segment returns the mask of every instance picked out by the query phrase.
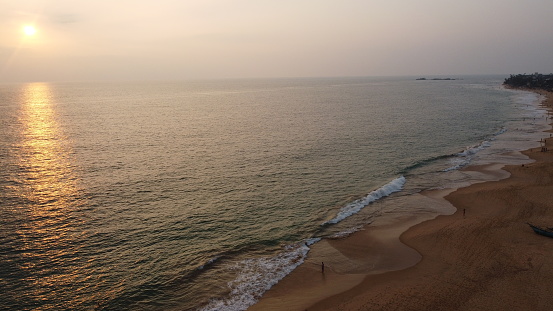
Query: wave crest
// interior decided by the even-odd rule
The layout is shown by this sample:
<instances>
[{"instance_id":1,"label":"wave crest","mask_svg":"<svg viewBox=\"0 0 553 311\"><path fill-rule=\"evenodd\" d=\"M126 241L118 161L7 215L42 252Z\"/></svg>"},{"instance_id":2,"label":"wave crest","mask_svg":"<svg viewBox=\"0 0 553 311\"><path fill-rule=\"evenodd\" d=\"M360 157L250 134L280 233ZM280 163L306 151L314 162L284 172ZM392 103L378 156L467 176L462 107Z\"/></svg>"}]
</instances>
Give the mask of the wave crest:
<instances>
[{"instance_id":1,"label":"wave crest","mask_svg":"<svg viewBox=\"0 0 553 311\"><path fill-rule=\"evenodd\" d=\"M257 302L263 294L297 267L304 262L312 244L320 241L320 238L312 238L300 243L286 246L284 251L273 257L252 258L243 260L235 264L232 269L238 271L237 278L227 284L230 290L230 296L225 299L212 299L209 304L201 309L203 311L240 311L245 310Z\"/></svg>"},{"instance_id":2,"label":"wave crest","mask_svg":"<svg viewBox=\"0 0 553 311\"><path fill-rule=\"evenodd\" d=\"M395 192L401 191L406 181L405 177L401 176L393 180L387 184L378 189L371 192L363 198L350 203L345 206L341 208L336 217L330 220L323 223L322 225L336 224L337 223L352 215L357 213L366 206L373 202L389 195Z\"/></svg>"}]
</instances>

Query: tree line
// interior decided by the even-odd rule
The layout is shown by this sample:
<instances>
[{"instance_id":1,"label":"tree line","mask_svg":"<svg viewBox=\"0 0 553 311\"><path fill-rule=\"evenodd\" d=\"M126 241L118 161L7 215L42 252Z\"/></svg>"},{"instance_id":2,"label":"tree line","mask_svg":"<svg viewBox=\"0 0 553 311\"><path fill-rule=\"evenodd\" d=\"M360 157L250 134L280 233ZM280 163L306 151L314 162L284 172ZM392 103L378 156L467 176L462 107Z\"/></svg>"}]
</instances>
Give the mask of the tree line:
<instances>
[{"instance_id":1,"label":"tree line","mask_svg":"<svg viewBox=\"0 0 553 311\"><path fill-rule=\"evenodd\" d=\"M512 87L519 88L542 89L548 91L553 92L553 74L545 74L536 73L532 74L522 74L512 75L504 80L503 84Z\"/></svg>"}]
</instances>

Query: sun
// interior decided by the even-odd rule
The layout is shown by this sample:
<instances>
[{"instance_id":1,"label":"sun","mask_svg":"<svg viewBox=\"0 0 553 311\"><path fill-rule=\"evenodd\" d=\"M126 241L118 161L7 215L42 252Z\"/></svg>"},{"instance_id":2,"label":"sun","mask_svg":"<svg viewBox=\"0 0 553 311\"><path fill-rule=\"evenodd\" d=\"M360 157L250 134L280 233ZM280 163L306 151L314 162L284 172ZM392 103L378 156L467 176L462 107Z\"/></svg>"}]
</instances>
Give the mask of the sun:
<instances>
[{"instance_id":1,"label":"sun","mask_svg":"<svg viewBox=\"0 0 553 311\"><path fill-rule=\"evenodd\" d=\"M37 31L35 27L31 25L27 25L23 27L23 31L27 36L31 36L35 35Z\"/></svg>"}]
</instances>

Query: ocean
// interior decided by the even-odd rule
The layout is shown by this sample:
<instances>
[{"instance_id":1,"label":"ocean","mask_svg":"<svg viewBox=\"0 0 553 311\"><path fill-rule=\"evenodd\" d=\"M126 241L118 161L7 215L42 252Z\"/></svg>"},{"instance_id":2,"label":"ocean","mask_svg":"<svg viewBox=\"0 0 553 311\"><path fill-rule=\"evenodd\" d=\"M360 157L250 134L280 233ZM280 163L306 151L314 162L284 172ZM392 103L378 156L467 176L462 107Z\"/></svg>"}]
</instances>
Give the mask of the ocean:
<instances>
[{"instance_id":1,"label":"ocean","mask_svg":"<svg viewBox=\"0 0 553 311\"><path fill-rule=\"evenodd\" d=\"M456 80L417 80L412 77L382 78L322 78L222 80L146 83L37 83L0 85L0 309L19 310L244 310L258 300L262 294L304 261L312 246L322 239L346 235L372 222L386 208L393 208L395 198L406 198L423 190L460 186L469 182L461 169L467 165L508 161L507 153L538 146L546 125L546 112L539 107L540 96L533 93L502 89L503 76L464 76Z\"/></svg>"}]
</instances>

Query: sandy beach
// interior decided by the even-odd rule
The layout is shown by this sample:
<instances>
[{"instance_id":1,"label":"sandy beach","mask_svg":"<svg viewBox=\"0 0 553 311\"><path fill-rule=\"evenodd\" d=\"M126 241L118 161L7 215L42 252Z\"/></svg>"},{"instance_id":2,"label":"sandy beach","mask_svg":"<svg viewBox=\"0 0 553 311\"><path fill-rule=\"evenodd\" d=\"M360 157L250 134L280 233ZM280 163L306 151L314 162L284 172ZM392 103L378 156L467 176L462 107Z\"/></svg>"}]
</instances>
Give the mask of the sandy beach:
<instances>
[{"instance_id":1,"label":"sandy beach","mask_svg":"<svg viewBox=\"0 0 553 311\"><path fill-rule=\"evenodd\" d=\"M526 223L531 223L545 227L553 227L553 138L546 141L547 153L539 147L522 152L535 162L522 165L468 167L467 171L487 176L490 181L474 184L464 188L426 192L417 196L418 201L433 208L433 212L402 216L392 213L345 239L322 241L314 246L306 262L267 292L259 302L247 310L517 310L550 309L553 301L549 286L553 281L553 239L535 234ZM538 91L547 98L542 104L551 109L553 105L553 93ZM325 262L325 272L321 272L321 262ZM550 138L550 133L544 133L544 138Z\"/></svg>"}]
</instances>

